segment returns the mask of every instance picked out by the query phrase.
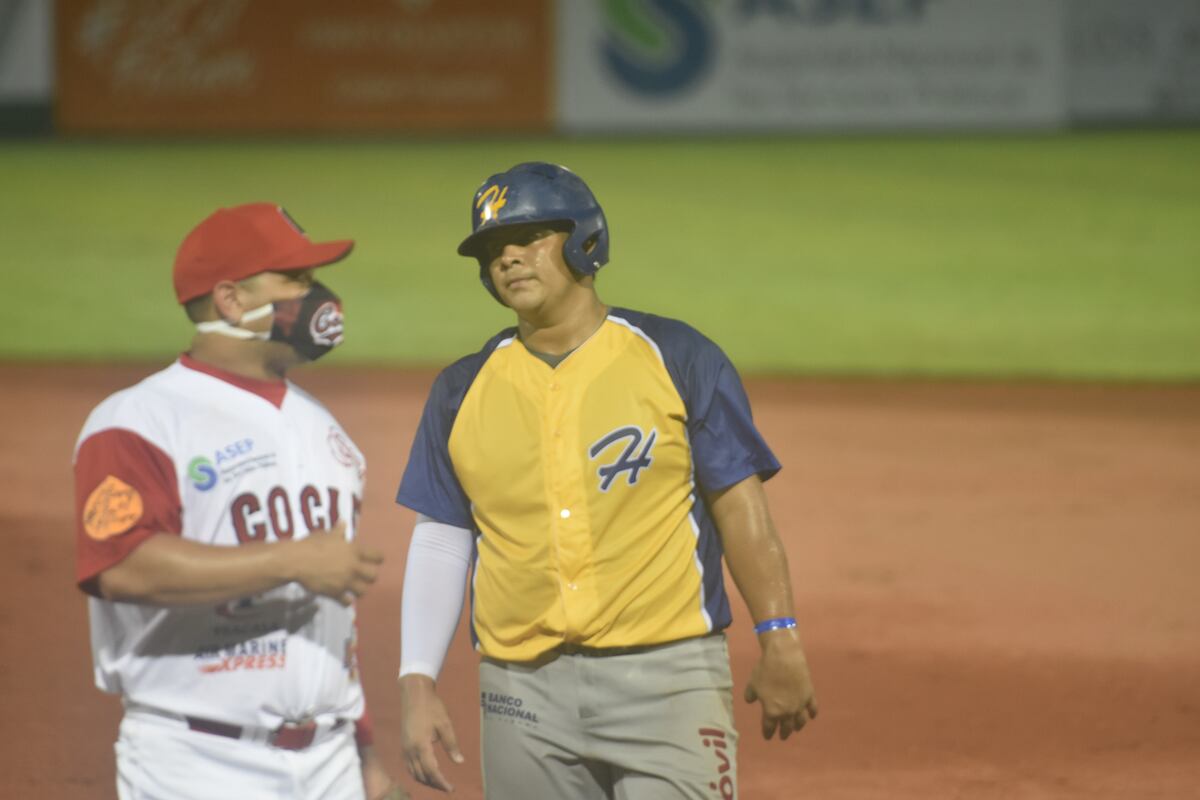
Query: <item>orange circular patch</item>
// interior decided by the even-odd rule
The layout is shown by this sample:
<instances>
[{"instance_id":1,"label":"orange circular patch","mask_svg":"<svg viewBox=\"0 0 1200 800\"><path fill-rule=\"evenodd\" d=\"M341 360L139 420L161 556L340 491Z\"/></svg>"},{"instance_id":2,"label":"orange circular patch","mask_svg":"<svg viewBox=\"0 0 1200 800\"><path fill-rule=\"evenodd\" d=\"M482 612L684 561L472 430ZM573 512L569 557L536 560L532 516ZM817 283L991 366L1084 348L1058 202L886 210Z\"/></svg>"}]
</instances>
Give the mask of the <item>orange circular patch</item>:
<instances>
[{"instance_id":1,"label":"orange circular patch","mask_svg":"<svg viewBox=\"0 0 1200 800\"><path fill-rule=\"evenodd\" d=\"M93 539L103 540L127 531L140 519L143 513L143 502L138 490L110 474L88 497L83 514L83 522L86 533Z\"/></svg>"}]
</instances>

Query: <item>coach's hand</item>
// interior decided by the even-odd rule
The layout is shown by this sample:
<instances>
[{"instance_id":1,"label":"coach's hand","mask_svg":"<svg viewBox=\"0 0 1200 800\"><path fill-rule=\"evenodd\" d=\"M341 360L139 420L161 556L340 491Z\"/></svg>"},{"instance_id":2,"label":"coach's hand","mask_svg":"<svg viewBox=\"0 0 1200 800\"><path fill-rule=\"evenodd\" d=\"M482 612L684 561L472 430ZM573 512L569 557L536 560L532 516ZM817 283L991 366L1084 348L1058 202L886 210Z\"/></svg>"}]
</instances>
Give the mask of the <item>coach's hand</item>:
<instances>
[{"instance_id":1,"label":"coach's hand","mask_svg":"<svg viewBox=\"0 0 1200 800\"><path fill-rule=\"evenodd\" d=\"M798 731L810 720L817 716L817 705L806 659L798 635L794 629L770 631L759 636L762 654L752 673L744 694L747 703L762 702L762 731L765 739L771 739L777 729L782 740L786 740L793 732Z\"/></svg>"},{"instance_id":2,"label":"coach's hand","mask_svg":"<svg viewBox=\"0 0 1200 800\"><path fill-rule=\"evenodd\" d=\"M427 786L447 792L453 791L453 787L440 771L435 753L434 744L438 741L456 765L464 762L453 727L443 704L436 692L434 680L427 675L411 673L400 678L402 723L402 743L409 771L415 780Z\"/></svg>"},{"instance_id":3,"label":"coach's hand","mask_svg":"<svg viewBox=\"0 0 1200 800\"><path fill-rule=\"evenodd\" d=\"M364 547L356 541L347 541L345 537L345 523L340 521L331 529L322 529L311 532L308 537L294 543L297 560L295 579L311 592L332 598L344 605L350 605L356 597L362 596L375 581L383 558L382 554Z\"/></svg>"}]
</instances>

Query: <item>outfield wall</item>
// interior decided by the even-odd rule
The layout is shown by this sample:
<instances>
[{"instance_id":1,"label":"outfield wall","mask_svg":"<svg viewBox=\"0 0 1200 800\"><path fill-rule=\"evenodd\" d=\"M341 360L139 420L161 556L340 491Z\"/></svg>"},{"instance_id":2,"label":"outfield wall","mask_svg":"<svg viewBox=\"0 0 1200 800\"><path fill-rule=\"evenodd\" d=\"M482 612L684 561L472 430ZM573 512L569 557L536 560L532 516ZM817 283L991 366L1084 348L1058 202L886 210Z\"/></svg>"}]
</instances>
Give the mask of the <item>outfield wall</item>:
<instances>
[{"instance_id":1,"label":"outfield wall","mask_svg":"<svg viewBox=\"0 0 1200 800\"><path fill-rule=\"evenodd\" d=\"M52 129L52 104L53 86L51 41L53 28L53 9L51 3L40 0L0 0L0 133L7 131L18 133L46 133Z\"/></svg>"},{"instance_id":2,"label":"outfield wall","mask_svg":"<svg viewBox=\"0 0 1200 800\"><path fill-rule=\"evenodd\" d=\"M583 0L341 0L291 0L285 5L243 0L0 0L0 129L11 127L13 109L55 108L57 130L68 134L301 132L644 133L846 130L1049 129L1096 123L1171 123L1200 120L1200 0Z\"/></svg>"},{"instance_id":3,"label":"outfield wall","mask_svg":"<svg viewBox=\"0 0 1200 800\"><path fill-rule=\"evenodd\" d=\"M1165 122L1200 119L1200 0L1070 0L1066 15L1067 94L1069 116L1077 123L1158 121Z\"/></svg>"},{"instance_id":4,"label":"outfield wall","mask_svg":"<svg viewBox=\"0 0 1200 800\"><path fill-rule=\"evenodd\" d=\"M552 64L549 0L506 0L499 4L473 0L289 0L285 3L237 0L58 0L56 47L58 68L57 121L63 132L156 133L281 131L286 132L475 130L485 121L495 132L547 130Z\"/></svg>"},{"instance_id":5,"label":"outfield wall","mask_svg":"<svg viewBox=\"0 0 1200 800\"><path fill-rule=\"evenodd\" d=\"M561 2L557 28L559 45L558 124L568 130L801 130L812 129L1058 127L1065 122L1063 51L1063 6L1061 0L905 0L901 2L820 2L642 3L660 9L658 20L619 12L620 4Z\"/></svg>"}]
</instances>

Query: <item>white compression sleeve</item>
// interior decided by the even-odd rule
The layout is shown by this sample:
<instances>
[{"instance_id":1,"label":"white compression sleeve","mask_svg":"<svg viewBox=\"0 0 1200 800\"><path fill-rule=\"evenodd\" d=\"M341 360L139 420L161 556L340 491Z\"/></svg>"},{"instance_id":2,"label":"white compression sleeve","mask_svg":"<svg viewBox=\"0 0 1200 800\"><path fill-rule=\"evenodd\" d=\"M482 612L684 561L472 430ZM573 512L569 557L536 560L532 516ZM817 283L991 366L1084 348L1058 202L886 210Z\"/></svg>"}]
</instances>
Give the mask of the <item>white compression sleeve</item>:
<instances>
[{"instance_id":1,"label":"white compression sleeve","mask_svg":"<svg viewBox=\"0 0 1200 800\"><path fill-rule=\"evenodd\" d=\"M402 597L401 624L401 663L399 675L418 673L437 678L462 611L466 578L474 546L474 535L470 530L437 522L426 516L418 514L409 548Z\"/></svg>"}]
</instances>

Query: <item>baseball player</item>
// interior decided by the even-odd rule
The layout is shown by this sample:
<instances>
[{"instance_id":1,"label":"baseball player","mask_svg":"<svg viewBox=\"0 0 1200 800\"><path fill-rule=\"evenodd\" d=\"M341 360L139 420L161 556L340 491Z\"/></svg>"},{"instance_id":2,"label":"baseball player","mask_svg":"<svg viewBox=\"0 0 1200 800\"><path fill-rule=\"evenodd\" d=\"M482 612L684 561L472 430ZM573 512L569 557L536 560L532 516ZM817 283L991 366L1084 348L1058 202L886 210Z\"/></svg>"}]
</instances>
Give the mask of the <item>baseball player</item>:
<instances>
[{"instance_id":1,"label":"baseball player","mask_svg":"<svg viewBox=\"0 0 1200 800\"><path fill-rule=\"evenodd\" d=\"M397 497L418 514L409 554L402 610L403 738L408 766L417 781L449 791L433 748L438 741L457 763L463 760L435 682L462 606L465 578L471 567L472 632L481 660L482 768L487 797L497 800L540 798L733 798L738 790L730 667L723 630L732 620L722 574L722 555L753 617L762 651L743 696L762 705L762 735L786 738L818 713L796 623L786 557L768 511L761 483L779 471L778 463L757 431L737 372L716 345L682 322L603 305L594 288L595 272L608 261L609 235L604 213L584 181L562 166L526 162L489 178L476 192L471 208L472 230L457 252L478 259L481 281L494 298L516 312L517 324L443 371L433 385Z\"/></svg>"},{"instance_id":2,"label":"baseball player","mask_svg":"<svg viewBox=\"0 0 1200 800\"><path fill-rule=\"evenodd\" d=\"M306 798L332 800L408 796L394 785L375 754L357 667L354 599L374 582L383 557L356 542L365 469L363 455L326 408L284 378L289 368L318 358L343 341L342 309L337 296L313 278L314 268L341 260L351 251L353 241L313 242L276 204L256 203L216 211L185 237L173 266L176 297L197 329L189 350L167 368L105 399L88 417L75 450L77 580L88 595L95 681L100 689L122 695L124 713L116 746L118 796L124 798L175 800L191 798Z\"/></svg>"}]
</instances>

